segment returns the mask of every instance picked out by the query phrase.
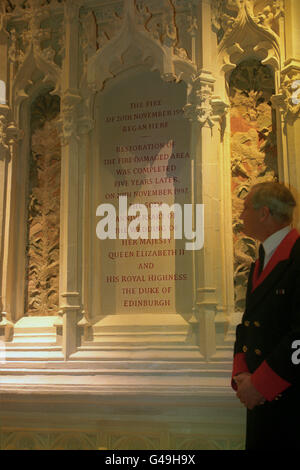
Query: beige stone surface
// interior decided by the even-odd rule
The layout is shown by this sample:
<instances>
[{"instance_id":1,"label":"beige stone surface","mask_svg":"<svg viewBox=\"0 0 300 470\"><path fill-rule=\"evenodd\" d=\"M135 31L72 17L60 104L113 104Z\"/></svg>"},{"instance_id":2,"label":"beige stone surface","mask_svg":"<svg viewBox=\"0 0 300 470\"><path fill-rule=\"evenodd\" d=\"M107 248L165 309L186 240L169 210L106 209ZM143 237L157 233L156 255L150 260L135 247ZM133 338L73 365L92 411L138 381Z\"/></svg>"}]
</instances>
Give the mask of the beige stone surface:
<instances>
[{"instance_id":1,"label":"beige stone surface","mask_svg":"<svg viewBox=\"0 0 300 470\"><path fill-rule=\"evenodd\" d=\"M233 284L238 271L254 254L241 249L232 229L238 215L236 187L245 183L245 192L255 179L276 176L290 187L299 202L299 115L300 43L299 28L300 8L298 0L194 1L117 0L4 1L0 10L0 80L5 83L6 99L0 102L0 449L243 449L245 413L230 386L231 365L236 325L242 317L235 300L242 301L242 291ZM108 192L116 196L118 187L133 192L130 171L159 167L157 158L170 141L173 152L189 154L185 160L174 159L172 169L159 171L161 190L187 190L176 199L181 203L204 204L204 249L184 254L174 240L167 245L174 254L154 260L153 252L143 274L135 256L127 263L125 259L107 260L109 251L130 252L132 246L115 243L109 249L96 238L96 209ZM150 163L113 162L115 146L140 144L143 138L148 143L163 143ZM246 89L242 79L232 95L230 75L246 69L253 60L272 77L272 88L251 69L256 88ZM165 116L136 119L135 128L120 121L120 126L103 125L106 119L135 114L152 100L153 111L165 110ZM33 114L44 123L45 113L36 103L51 96L60 108L38 132L31 127ZM43 184L34 188L30 168L30 151L44 163L36 168ZM186 280L150 282L149 275L186 273ZM154 176L143 176L137 186L143 191L156 187ZM262 145L272 135L274 164L266 161L267 149ZM144 297L149 305L129 305L129 299L138 302L144 288L155 289ZM45 205L41 213L37 197L29 210L30 186L34 197L42 195ZM129 286L119 285L116 279L132 275ZM134 152L124 153L121 158L134 158ZM155 300L169 301L167 305L154 305ZM163 202L177 202L173 194ZM144 194L140 202L151 202ZM34 277L26 275L30 266ZM28 239L28 222L32 223Z\"/></svg>"}]
</instances>

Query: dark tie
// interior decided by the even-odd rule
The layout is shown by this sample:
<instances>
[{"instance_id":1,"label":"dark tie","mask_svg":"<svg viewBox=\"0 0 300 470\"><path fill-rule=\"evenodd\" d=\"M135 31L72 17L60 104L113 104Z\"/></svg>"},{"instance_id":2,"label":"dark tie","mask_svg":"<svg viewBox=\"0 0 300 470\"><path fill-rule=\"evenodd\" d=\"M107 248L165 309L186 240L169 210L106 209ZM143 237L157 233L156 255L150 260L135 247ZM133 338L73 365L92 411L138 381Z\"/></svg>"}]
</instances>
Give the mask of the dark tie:
<instances>
[{"instance_id":1,"label":"dark tie","mask_svg":"<svg viewBox=\"0 0 300 470\"><path fill-rule=\"evenodd\" d=\"M259 275L260 275L263 269L264 264L265 252L265 251L262 244L260 244L259 249L259 272L258 270Z\"/></svg>"}]
</instances>

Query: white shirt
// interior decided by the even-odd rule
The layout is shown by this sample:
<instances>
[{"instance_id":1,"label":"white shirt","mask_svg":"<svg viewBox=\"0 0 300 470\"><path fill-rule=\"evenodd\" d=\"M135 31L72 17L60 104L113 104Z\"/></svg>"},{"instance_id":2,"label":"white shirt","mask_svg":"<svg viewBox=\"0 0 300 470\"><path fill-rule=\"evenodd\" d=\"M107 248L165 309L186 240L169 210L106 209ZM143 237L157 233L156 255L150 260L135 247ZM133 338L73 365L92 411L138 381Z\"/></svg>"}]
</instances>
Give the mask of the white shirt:
<instances>
[{"instance_id":1,"label":"white shirt","mask_svg":"<svg viewBox=\"0 0 300 470\"><path fill-rule=\"evenodd\" d=\"M263 268L266 268L265 267L274 253L276 249L282 241L292 229L291 226L287 226L282 229L274 233L263 242L263 246L265 251L264 265Z\"/></svg>"}]
</instances>

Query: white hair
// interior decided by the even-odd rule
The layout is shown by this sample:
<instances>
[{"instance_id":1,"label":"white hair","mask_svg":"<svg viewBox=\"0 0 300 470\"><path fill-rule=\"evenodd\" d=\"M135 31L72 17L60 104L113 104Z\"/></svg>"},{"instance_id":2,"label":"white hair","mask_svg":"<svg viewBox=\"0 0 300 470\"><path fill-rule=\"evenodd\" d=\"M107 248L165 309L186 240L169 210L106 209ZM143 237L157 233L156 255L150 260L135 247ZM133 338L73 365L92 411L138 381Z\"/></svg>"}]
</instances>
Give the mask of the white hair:
<instances>
[{"instance_id":1,"label":"white hair","mask_svg":"<svg viewBox=\"0 0 300 470\"><path fill-rule=\"evenodd\" d=\"M268 207L272 216L279 222L285 223L283 222L291 223L293 218L293 211L296 205L296 202L290 190L280 183L274 182L265 182L254 185L251 189L252 197L251 201L254 209L258 209L264 206Z\"/></svg>"}]
</instances>

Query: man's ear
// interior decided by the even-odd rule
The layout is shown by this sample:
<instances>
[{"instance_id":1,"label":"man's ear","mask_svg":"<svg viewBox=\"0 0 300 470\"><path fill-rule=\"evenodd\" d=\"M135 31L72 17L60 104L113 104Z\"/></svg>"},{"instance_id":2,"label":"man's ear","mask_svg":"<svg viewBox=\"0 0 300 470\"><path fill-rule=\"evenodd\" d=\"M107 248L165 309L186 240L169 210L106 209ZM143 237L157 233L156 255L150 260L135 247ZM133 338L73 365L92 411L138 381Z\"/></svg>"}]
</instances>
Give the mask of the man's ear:
<instances>
[{"instance_id":1,"label":"man's ear","mask_svg":"<svg viewBox=\"0 0 300 470\"><path fill-rule=\"evenodd\" d=\"M271 214L270 209L266 206L262 206L264 207L261 207L260 219L261 221L265 221L269 216Z\"/></svg>"}]
</instances>

